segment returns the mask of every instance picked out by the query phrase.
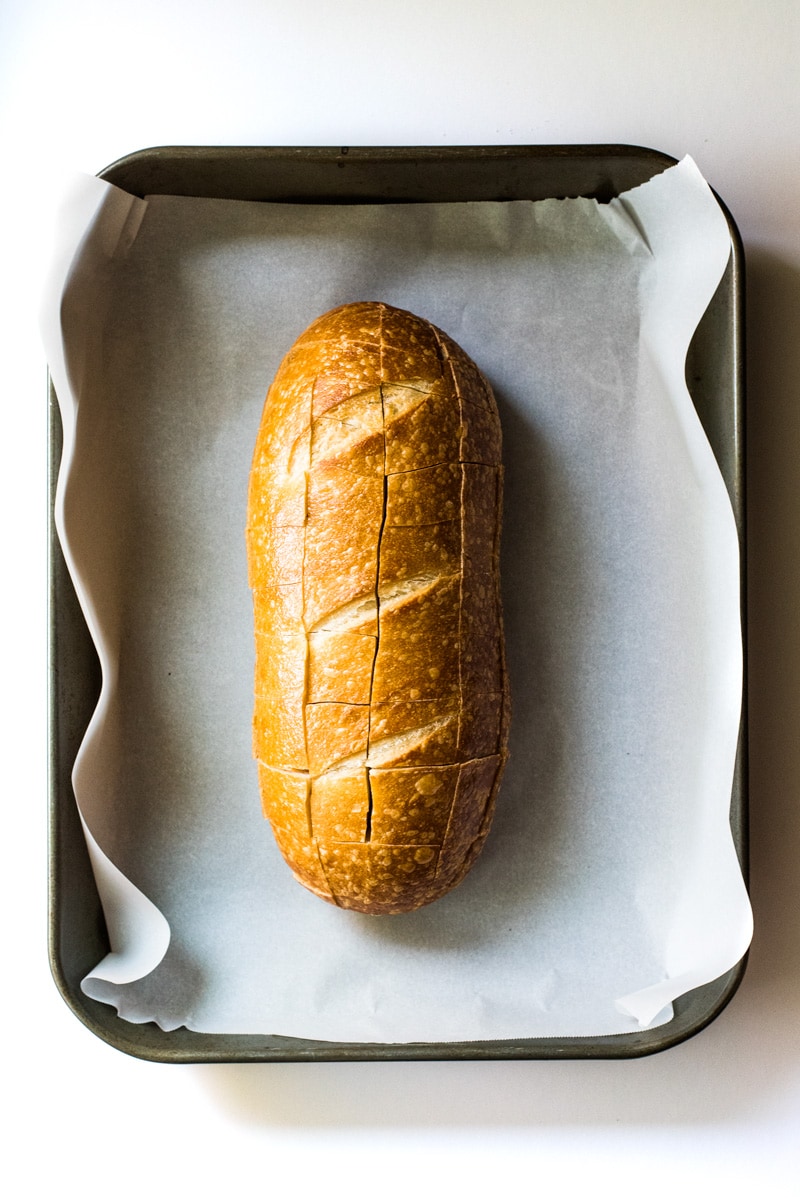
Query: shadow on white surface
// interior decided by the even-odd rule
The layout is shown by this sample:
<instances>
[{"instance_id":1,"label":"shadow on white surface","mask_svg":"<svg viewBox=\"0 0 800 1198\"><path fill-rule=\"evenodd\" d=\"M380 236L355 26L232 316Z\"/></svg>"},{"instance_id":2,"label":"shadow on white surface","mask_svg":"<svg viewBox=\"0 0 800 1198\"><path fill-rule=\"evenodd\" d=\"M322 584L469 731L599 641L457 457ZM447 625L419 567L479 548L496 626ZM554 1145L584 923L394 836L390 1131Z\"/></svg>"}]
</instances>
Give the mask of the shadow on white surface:
<instances>
[{"instance_id":1,"label":"shadow on white surface","mask_svg":"<svg viewBox=\"0 0 800 1198\"><path fill-rule=\"evenodd\" d=\"M800 804L796 801L800 776L800 483L800 271L775 257L751 248L748 252L748 446L751 885L756 931L746 977L731 1004L712 1025L687 1042L658 1055L633 1061L298 1064L198 1067L198 1074L213 1103L235 1122L262 1128L323 1129L341 1128L587 1126L598 1125L719 1126L768 1115L800 1078L800 1032L797 1015L800 998Z\"/></svg>"}]
</instances>

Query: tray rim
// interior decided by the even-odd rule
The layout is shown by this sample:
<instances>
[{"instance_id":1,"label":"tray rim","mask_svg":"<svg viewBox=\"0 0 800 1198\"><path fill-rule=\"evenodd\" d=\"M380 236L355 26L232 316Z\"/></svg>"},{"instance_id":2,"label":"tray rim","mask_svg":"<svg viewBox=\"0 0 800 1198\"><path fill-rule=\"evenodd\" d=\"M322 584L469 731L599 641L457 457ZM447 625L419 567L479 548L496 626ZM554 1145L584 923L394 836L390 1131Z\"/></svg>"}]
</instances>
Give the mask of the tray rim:
<instances>
[{"instance_id":1,"label":"tray rim","mask_svg":"<svg viewBox=\"0 0 800 1198\"><path fill-rule=\"evenodd\" d=\"M725 974L675 1001L673 1020L657 1028L602 1037L534 1037L528 1039L394 1044L315 1041L276 1036L194 1032L184 1028L165 1033L154 1024L132 1024L120 1017L112 1006L87 998L65 964L63 949L66 927L63 899L68 876L64 849L79 818L64 765L64 683L69 690L69 652L81 652L68 642L65 657L62 609L71 587L52 519L61 443L60 417L54 388L48 377L49 421L49 564L48 615L49 675L48 946L50 969L57 988L74 1015L99 1038L127 1055L162 1063L198 1063L410 1060L631 1059L658 1053L694 1037L720 1015L736 993L747 967L748 953ZM648 147L620 144L565 145L292 147L288 146L158 146L135 151L111 163L97 175L111 183L156 169L167 182L183 165L279 164L337 170L357 165L369 170L390 164L406 169L460 165L481 171L516 161L586 163L600 159L626 163L655 175L678 160ZM733 349L730 383L734 441L728 482L740 539L742 632L744 656L742 708L738 754L732 792L731 823L745 883L749 883L747 752L747 674L744 374L744 250L738 228L723 201L715 194L731 232L732 254L728 269L730 336ZM305 197L305 202L391 202L396 196L341 198ZM160 191L150 176L146 192ZM284 196L283 202L303 202L300 197ZM93 936L102 938L103 928L93 927ZM588 190L563 194L598 194ZM160 194L176 194L167 187Z\"/></svg>"}]
</instances>

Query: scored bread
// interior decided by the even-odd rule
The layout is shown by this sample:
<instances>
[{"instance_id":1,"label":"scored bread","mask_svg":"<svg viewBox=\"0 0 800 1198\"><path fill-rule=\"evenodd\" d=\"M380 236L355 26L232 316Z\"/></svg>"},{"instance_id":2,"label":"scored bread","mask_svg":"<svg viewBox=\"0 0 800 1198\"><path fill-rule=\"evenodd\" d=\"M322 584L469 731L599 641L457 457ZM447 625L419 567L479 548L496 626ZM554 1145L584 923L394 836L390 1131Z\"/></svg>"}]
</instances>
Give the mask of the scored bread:
<instances>
[{"instance_id":1,"label":"scored bread","mask_svg":"<svg viewBox=\"0 0 800 1198\"><path fill-rule=\"evenodd\" d=\"M339 306L315 320L288 351L267 394L251 467L247 528L248 568L254 603L256 656L253 740L263 807L286 862L302 885L337 906L372 915L411 911L444 895L464 878L486 839L507 754L508 700L499 581L499 546L502 499L501 433L496 404L488 382L461 348L432 323L377 301Z\"/></svg>"}]
</instances>

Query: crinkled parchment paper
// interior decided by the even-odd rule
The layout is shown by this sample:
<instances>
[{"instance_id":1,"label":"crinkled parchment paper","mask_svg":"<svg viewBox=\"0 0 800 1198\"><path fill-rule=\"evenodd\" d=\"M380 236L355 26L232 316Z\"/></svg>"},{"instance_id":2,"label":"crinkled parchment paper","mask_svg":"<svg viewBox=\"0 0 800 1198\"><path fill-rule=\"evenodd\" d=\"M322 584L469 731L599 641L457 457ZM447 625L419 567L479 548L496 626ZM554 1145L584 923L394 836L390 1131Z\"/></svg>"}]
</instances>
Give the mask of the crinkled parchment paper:
<instances>
[{"instance_id":1,"label":"crinkled parchment paper","mask_svg":"<svg viewBox=\"0 0 800 1198\"><path fill-rule=\"evenodd\" d=\"M258 1032L322 1039L394 1042L600 1035L634 1030L669 1018L674 997L727 971L747 950L752 919L728 824L741 695L738 546L730 500L683 381L687 345L727 265L731 239L721 209L689 159L607 205L581 201L345 206L265 204L156 196L141 201L95 179L82 179L66 206L43 326L66 431L56 517L69 566L104 665L103 695L75 765L74 782L116 951L83 982L86 993L115 1005L123 1018L215 1032ZM473 356L496 389L504 430L506 493L502 566L513 705L511 753L491 837L476 867L456 892L412 915L375 918L332 909L293 882L262 819L250 739L253 645L244 538L247 476L264 394L282 355L313 318L336 304L374 298L413 310L443 328Z\"/></svg>"}]
</instances>

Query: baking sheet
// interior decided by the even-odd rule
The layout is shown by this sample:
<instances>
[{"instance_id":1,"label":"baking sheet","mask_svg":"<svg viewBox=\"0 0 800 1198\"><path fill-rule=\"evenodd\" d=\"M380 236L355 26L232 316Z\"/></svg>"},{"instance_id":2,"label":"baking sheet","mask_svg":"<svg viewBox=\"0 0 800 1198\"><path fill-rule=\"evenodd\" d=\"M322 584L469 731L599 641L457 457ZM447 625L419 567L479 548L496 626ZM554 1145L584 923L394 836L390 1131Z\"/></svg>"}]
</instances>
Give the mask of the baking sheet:
<instances>
[{"instance_id":1,"label":"baking sheet","mask_svg":"<svg viewBox=\"0 0 800 1198\"><path fill-rule=\"evenodd\" d=\"M737 544L730 503L682 381L686 347L727 263L728 225L694 165L688 160L608 206L582 201L344 207L251 204L165 197L139 201L92 179L78 189L50 295L48 355L66 426L57 515L68 560L104 663L104 695L76 765L75 789L93 840L115 951L84 983L85 992L115 1004L124 1018L206 1031L261 1032L346 1041L435 1041L623 1033L668 1018L671 998L730 969L750 941L750 911L727 824L741 691ZM292 882L261 820L249 740L252 648L242 529L247 470L265 389L284 350L315 315L339 302L374 297L413 309L446 329L475 357L496 387L505 431L504 592L514 711L509 765L493 834L476 869L454 894L414 915L377 920L329 909ZM119 888L137 899L135 917Z\"/></svg>"}]
</instances>

